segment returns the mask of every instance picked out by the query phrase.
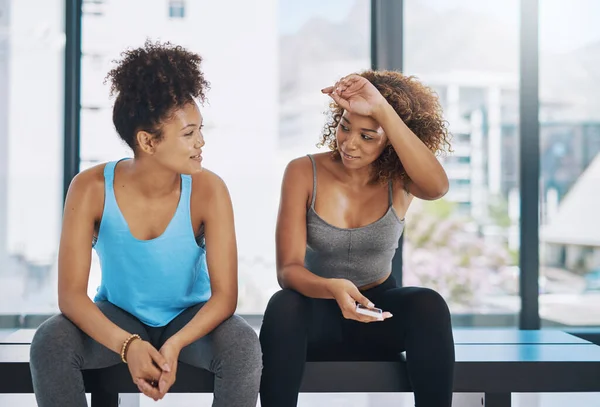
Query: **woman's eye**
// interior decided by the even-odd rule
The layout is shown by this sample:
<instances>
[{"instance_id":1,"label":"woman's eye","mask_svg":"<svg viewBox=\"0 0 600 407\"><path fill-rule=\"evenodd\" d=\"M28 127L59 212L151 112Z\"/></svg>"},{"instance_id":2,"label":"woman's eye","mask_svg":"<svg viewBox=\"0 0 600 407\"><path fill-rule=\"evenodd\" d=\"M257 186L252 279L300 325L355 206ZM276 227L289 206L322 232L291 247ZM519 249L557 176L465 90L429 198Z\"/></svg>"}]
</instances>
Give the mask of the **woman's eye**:
<instances>
[{"instance_id":1,"label":"woman's eye","mask_svg":"<svg viewBox=\"0 0 600 407\"><path fill-rule=\"evenodd\" d=\"M363 139L368 140L366 141L371 140L372 140L372 137L368 136L369 135L362 134Z\"/></svg>"}]
</instances>

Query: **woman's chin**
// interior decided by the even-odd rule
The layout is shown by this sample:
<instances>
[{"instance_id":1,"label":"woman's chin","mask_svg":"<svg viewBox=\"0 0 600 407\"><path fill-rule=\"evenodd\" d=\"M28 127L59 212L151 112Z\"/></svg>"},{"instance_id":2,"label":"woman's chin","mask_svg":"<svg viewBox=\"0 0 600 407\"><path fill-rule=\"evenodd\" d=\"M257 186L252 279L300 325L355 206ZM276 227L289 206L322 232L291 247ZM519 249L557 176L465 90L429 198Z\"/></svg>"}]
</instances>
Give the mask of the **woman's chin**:
<instances>
[{"instance_id":1,"label":"woman's chin","mask_svg":"<svg viewBox=\"0 0 600 407\"><path fill-rule=\"evenodd\" d=\"M192 168L189 170L189 174L187 175L191 175L202 172L203 170L203 168L200 164L199 166Z\"/></svg>"},{"instance_id":2,"label":"woman's chin","mask_svg":"<svg viewBox=\"0 0 600 407\"><path fill-rule=\"evenodd\" d=\"M203 166L199 163L192 163L192 164L182 167L178 172L184 175L193 175L203 171Z\"/></svg>"}]
</instances>

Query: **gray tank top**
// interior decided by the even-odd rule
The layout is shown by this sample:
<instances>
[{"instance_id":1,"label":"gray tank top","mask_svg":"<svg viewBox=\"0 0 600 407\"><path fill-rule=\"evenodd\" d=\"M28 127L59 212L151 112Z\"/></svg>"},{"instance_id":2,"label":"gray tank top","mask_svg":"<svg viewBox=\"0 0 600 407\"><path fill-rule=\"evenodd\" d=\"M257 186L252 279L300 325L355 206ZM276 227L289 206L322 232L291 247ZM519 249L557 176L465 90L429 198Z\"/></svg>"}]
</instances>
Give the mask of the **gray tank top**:
<instances>
[{"instance_id":1,"label":"gray tank top","mask_svg":"<svg viewBox=\"0 0 600 407\"><path fill-rule=\"evenodd\" d=\"M342 278L350 280L358 287L370 284L383 278L391 272L391 263L404 228L404 220L399 219L392 205L392 182L389 183L389 209L379 220L365 226L357 228L341 228L331 225L320 217L315 210L315 205L317 186L316 164L313 157L309 155L313 168L313 188L311 205L307 213L307 247L304 263L306 268L315 274L325 278Z\"/></svg>"}]
</instances>

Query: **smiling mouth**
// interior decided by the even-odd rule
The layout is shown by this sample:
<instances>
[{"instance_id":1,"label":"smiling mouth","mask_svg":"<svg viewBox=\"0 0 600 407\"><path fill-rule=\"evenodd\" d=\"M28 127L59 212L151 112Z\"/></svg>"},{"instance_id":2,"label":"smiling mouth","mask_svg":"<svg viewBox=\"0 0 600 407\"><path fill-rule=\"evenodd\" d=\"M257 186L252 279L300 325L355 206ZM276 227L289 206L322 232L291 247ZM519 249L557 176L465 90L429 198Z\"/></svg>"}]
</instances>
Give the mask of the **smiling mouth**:
<instances>
[{"instance_id":1,"label":"smiling mouth","mask_svg":"<svg viewBox=\"0 0 600 407\"><path fill-rule=\"evenodd\" d=\"M340 150L343 156L348 159L356 159L360 157L350 155L341 150Z\"/></svg>"},{"instance_id":2,"label":"smiling mouth","mask_svg":"<svg viewBox=\"0 0 600 407\"><path fill-rule=\"evenodd\" d=\"M189 157L192 159L199 160L203 157L202 156L201 154L199 154Z\"/></svg>"}]
</instances>

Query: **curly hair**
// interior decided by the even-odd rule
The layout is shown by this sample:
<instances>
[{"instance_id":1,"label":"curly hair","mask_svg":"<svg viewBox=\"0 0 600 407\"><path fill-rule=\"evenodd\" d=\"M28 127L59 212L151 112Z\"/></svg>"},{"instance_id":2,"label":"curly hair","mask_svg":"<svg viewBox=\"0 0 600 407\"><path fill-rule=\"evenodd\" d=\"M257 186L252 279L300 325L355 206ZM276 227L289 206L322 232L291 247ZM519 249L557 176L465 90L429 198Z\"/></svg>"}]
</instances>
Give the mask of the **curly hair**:
<instances>
[{"instance_id":1,"label":"curly hair","mask_svg":"<svg viewBox=\"0 0 600 407\"><path fill-rule=\"evenodd\" d=\"M447 124L443 117L437 94L431 89L423 85L413 76L407 76L395 71L376 71L368 70L357 74L365 78L375 86L405 123L430 150L437 155L446 151L450 151L450 135L448 131ZM400 160L392 146L388 144L373 164L373 173L375 180L385 184L390 180L402 180L406 188L410 182L410 178L407 174ZM328 115L328 119L323 131L321 140L317 145L321 147L327 145L332 152L332 159L340 160L340 154L337 148L336 131L344 111L336 103L332 101Z\"/></svg>"},{"instance_id":2,"label":"curly hair","mask_svg":"<svg viewBox=\"0 0 600 407\"><path fill-rule=\"evenodd\" d=\"M170 117L175 110L197 100L204 102L206 98L205 93L210 86L200 69L201 56L167 42L163 44L146 40L143 47L127 50L121 53L121 61L113 61L118 65L107 74L105 82L111 82L110 96L117 94L113 109L113 122L120 137L135 151L137 132L143 130L153 135L157 141L163 137L161 123Z\"/></svg>"}]
</instances>

